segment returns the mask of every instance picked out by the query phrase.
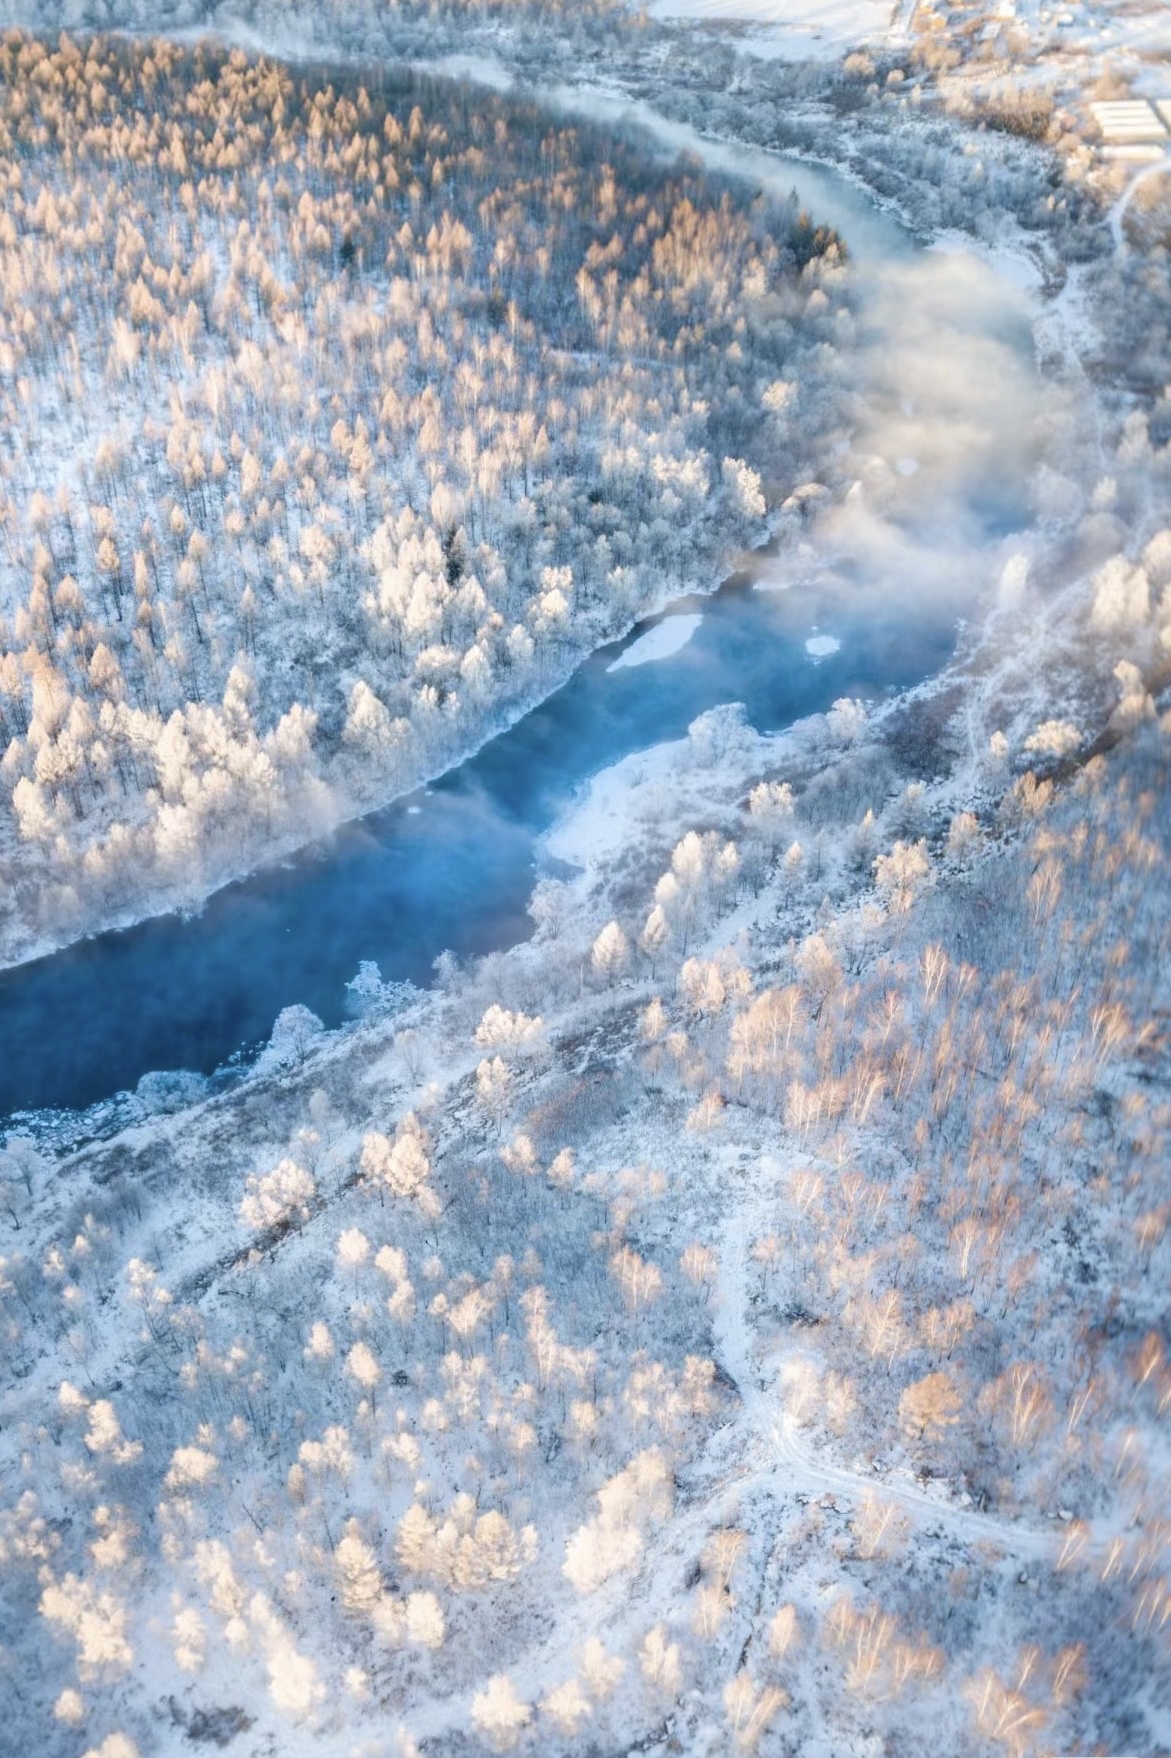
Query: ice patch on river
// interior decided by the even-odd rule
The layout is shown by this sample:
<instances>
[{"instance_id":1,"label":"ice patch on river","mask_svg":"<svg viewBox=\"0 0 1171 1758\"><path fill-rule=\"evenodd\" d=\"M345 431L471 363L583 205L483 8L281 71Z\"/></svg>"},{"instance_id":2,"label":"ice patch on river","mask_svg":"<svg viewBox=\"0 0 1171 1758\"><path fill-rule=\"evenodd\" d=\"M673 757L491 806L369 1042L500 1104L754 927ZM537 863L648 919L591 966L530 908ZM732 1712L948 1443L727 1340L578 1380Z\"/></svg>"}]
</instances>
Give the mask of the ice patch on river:
<instances>
[{"instance_id":1,"label":"ice patch on river","mask_svg":"<svg viewBox=\"0 0 1171 1758\"><path fill-rule=\"evenodd\" d=\"M689 614L665 618L632 643L620 656L607 667L608 673L672 657L688 645L703 620L701 614Z\"/></svg>"},{"instance_id":2,"label":"ice patch on river","mask_svg":"<svg viewBox=\"0 0 1171 1758\"><path fill-rule=\"evenodd\" d=\"M805 649L808 655L815 660L829 656L840 651L841 642L838 638L828 635L814 633L805 643Z\"/></svg>"}]
</instances>

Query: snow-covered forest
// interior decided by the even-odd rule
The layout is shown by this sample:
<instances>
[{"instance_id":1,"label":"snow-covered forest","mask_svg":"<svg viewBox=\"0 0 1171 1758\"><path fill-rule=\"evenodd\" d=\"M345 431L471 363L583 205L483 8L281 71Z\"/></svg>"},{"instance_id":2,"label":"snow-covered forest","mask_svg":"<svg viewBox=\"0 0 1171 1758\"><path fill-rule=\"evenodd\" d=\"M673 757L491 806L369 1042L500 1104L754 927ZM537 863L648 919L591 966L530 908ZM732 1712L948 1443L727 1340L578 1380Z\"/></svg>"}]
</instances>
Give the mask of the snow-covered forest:
<instances>
[{"instance_id":1,"label":"snow-covered forest","mask_svg":"<svg viewBox=\"0 0 1171 1758\"><path fill-rule=\"evenodd\" d=\"M1030 1758L1171 1750L1171 555L1166 163L1096 157L1055 62L1011 88L1003 61L1029 34L912 7L905 33L818 68L739 54L737 36L668 26L609 0L340 0L309 17L257 0L224 27L331 42L346 62L292 65L237 45L9 32L0 42L0 955L5 960L209 889L433 773L546 695L594 648L772 535L776 599L805 576L892 599L908 644L930 595L970 610L950 660L922 685L759 731L732 701L593 775L543 835L526 943L463 963L443 953L427 994L364 969L351 987L362 1016L333 1033L296 1005L230 1085L159 1073L119 1104L9 1121L0 1147L0 1758L165 1758L209 1746L248 1758L456 1758L760 1753L763 1758ZM970 260L927 251L884 283L909 332L877 369L882 328L843 238L757 187L603 125L604 103L502 96L378 60L390 43L433 54L494 48L525 71L588 70L602 44L664 122L835 159L934 242L980 250L1026 294L997 305ZM155 16L81 0L64 22L39 0L24 24L186 29L208 16L198 0ZM670 664L697 642L709 604L645 635L614 666ZM1025 315L1034 387L1011 385L990 335ZM985 373L986 396L931 402L934 389ZM826 622L803 645L811 666L839 647ZM1007 513L996 469L1028 477ZM914 492L936 517L897 522Z\"/></svg>"},{"instance_id":2,"label":"snow-covered forest","mask_svg":"<svg viewBox=\"0 0 1171 1758\"><path fill-rule=\"evenodd\" d=\"M718 580L721 561L763 529L766 505L754 459L785 494L819 429L815 351L834 335L838 246L791 211L647 161L646 151L522 104L407 76L293 75L279 65L205 48L11 37L3 47L0 112L7 155L3 235L4 533L0 673L2 763L0 948L10 957L151 906L198 899L217 882L434 773L669 592Z\"/></svg>"},{"instance_id":3,"label":"snow-covered forest","mask_svg":"<svg viewBox=\"0 0 1171 1758\"><path fill-rule=\"evenodd\" d=\"M538 892L534 944L483 962L400 1020L370 1023L315 1052L290 1031L241 1092L50 1165L27 1140L8 1142L4 1204L13 1229L3 1264L8 1393L3 1569L6 1688L47 1751L166 1752L185 1738L325 1751L824 1750L1142 1750L1166 1709L1167 1133L1166 1068L1168 736L1131 661L1090 755L1092 728L1034 722L1030 651L1019 631L975 658L985 755L954 763L974 728L954 694L926 691L873 722L847 701L825 721L765 739L727 712L706 717L650 770L632 759L604 787L627 837L606 851L590 796L560 832L563 850L595 851L580 880ZM1071 652L1114 603L1102 579L1062 607ZM1137 617L1120 643L1139 651L1151 626Z\"/></svg>"}]
</instances>

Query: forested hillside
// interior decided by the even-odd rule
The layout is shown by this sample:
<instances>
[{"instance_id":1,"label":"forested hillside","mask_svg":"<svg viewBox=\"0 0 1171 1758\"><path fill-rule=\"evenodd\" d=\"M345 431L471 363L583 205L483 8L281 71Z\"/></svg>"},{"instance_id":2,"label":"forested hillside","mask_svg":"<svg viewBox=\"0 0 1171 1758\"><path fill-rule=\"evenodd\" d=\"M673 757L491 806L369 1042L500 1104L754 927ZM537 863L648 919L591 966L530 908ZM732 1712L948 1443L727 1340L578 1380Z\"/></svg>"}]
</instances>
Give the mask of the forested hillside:
<instances>
[{"instance_id":1,"label":"forested hillside","mask_svg":"<svg viewBox=\"0 0 1171 1758\"><path fill-rule=\"evenodd\" d=\"M9 956L140 909L197 899L222 879L441 768L503 716L547 690L588 649L683 583L714 585L721 561L763 529L762 459L785 493L817 436L826 373L815 370L841 302L838 246L794 214L523 104L389 74L369 83L161 43L44 43L12 34L0 50L0 125L6 186L0 232L3 554L0 558L0 865L4 902L0 947Z\"/></svg>"}]
</instances>

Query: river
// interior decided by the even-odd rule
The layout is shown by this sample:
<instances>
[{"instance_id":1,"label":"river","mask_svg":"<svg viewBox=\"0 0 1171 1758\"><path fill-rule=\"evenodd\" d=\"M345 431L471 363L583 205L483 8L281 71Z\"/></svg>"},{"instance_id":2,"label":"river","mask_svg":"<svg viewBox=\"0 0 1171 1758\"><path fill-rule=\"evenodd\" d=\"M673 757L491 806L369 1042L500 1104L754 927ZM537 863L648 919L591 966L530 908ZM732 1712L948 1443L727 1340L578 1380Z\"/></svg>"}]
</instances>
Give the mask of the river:
<instances>
[{"instance_id":1,"label":"river","mask_svg":"<svg viewBox=\"0 0 1171 1758\"><path fill-rule=\"evenodd\" d=\"M779 729L847 694L877 699L933 674L953 650L957 620L970 613L1029 514L1026 492L1047 394L1034 373L1028 305L1018 289L964 252L923 251L858 189L832 172L754 150L715 145L609 95L560 89L552 101L599 116L635 114L667 150L696 150L715 168L798 194L817 220L834 224L847 239L863 298L845 364L855 401L852 463L859 486L809 527L806 541L779 559L761 555L711 597L678 601L665 615L691 621L654 636L646 626L586 659L563 687L438 783L338 831L322 845L219 891L196 917L168 916L86 940L0 975L0 1117L42 1109L80 1109L132 1088L148 1071L183 1069L205 1074L248 1061L284 1007L300 1002L332 1028L346 1018L346 985L364 959L378 962L383 978L427 983L441 950L463 958L515 944L532 930L524 909L541 862L540 839L589 776L632 752L681 735L698 713L737 700L759 730Z\"/></svg>"}]
</instances>

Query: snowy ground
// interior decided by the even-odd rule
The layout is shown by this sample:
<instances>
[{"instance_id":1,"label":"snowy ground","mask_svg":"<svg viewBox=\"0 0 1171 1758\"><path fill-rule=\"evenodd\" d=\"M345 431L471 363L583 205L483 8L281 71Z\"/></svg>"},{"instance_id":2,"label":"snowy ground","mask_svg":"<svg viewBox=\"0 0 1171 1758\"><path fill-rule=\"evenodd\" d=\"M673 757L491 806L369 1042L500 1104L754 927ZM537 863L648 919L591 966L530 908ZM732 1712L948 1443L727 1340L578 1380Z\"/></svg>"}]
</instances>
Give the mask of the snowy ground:
<instances>
[{"instance_id":1,"label":"snowy ground","mask_svg":"<svg viewBox=\"0 0 1171 1758\"><path fill-rule=\"evenodd\" d=\"M749 53L762 57L835 59L853 47L882 39L890 28L894 9L888 0L652 0L649 10L652 17L749 26L737 35L739 43Z\"/></svg>"}]
</instances>

